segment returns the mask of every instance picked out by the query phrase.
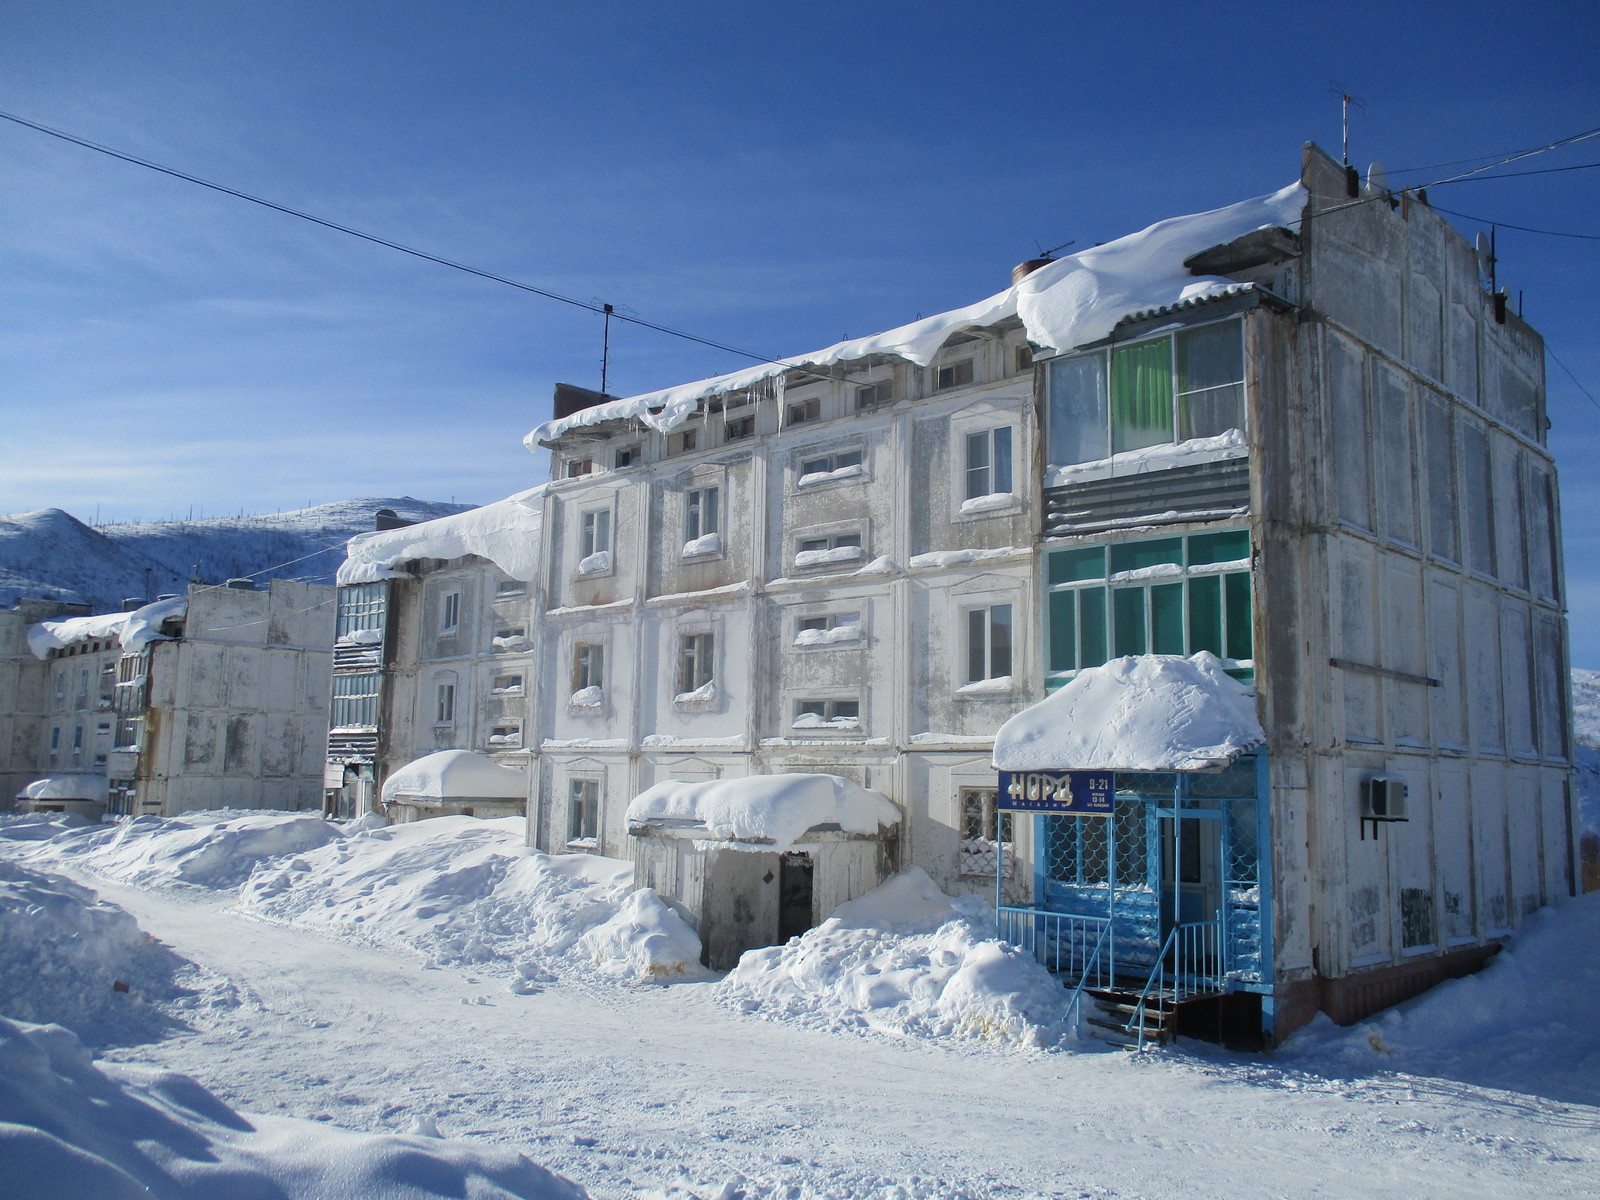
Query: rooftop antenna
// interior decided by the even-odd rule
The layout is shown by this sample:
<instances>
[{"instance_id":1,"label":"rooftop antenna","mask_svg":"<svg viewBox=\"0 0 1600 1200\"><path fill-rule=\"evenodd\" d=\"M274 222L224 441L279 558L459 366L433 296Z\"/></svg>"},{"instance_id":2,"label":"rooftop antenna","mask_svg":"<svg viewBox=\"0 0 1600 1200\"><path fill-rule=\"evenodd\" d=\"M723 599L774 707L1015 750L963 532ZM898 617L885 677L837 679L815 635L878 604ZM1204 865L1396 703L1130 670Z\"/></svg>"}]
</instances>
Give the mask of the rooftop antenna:
<instances>
[{"instance_id":1,"label":"rooftop antenna","mask_svg":"<svg viewBox=\"0 0 1600 1200\"><path fill-rule=\"evenodd\" d=\"M1036 258L1043 260L1051 259L1058 252L1076 243L1074 239L1047 250L1039 248ZM1036 247L1040 246L1036 240Z\"/></svg>"},{"instance_id":2,"label":"rooftop antenna","mask_svg":"<svg viewBox=\"0 0 1600 1200\"><path fill-rule=\"evenodd\" d=\"M1347 92L1339 83L1330 81L1330 92L1341 99L1342 153L1342 165L1348 169L1350 165L1349 142L1349 119L1352 105L1359 111L1365 112L1364 101Z\"/></svg>"},{"instance_id":3,"label":"rooftop antenna","mask_svg":"<svg viewBox=\"0 0 1600 1200\"><path fill-rule=\"evenodd\" d=\"M600 391L602 395L607 395L609 348L609 324L614 311L613 305L606 302L603 306L604 319L603 342L602 371Z\"/></svg>"}]
</instances>

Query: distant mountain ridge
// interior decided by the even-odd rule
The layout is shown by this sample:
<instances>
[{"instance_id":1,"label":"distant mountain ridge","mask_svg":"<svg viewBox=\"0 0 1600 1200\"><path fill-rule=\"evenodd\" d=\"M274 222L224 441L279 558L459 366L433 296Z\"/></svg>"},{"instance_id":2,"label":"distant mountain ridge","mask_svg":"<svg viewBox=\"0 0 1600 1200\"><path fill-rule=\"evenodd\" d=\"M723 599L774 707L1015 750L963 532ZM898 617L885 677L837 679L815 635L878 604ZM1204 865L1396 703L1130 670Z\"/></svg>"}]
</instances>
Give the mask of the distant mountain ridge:
<instances>
[{"instance_id":1,"label":"distant mountain ridge","mask_svg":"<svg viewBox=\"0 0 1600 1200\"><path fill-rule=\"evenodd\" d=\"M234 577L251 576L259 581L286 578L332 583L348 538L373 529L375 512L387 508L406 521L423 521L467 510L473 506L403 497L353 499L268 515L134 523L93 527L57 508L0 517L0 606L11 607L24 597L88 604L94 612L115 611L125 598L184 592L192 579L215 584Z\"/></svg>"}]
</instances>

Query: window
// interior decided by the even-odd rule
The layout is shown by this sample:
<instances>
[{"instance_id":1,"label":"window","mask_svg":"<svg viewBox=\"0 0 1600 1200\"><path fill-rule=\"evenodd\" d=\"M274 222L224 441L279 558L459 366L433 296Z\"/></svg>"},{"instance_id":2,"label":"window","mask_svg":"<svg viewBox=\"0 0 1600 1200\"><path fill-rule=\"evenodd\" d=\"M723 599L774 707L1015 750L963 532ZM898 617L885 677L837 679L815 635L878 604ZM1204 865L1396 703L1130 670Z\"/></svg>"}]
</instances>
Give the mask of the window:
<instances>
[{"instance_id":1,"label":"window","mask_svg":"<svg viewBox=\"0 0 1600 1200\"><path fill-rule=\"evenodd\" d=\"M599 781L591 779L574 779L570 781L569 804L568 844L595 845L598 839L598 821Z\"/></svg>"},{"instance_id":2,"label":"window","mask_svg":"<svg viewBox=\"0 0 1600 1200\"><path fill-rule=\"evenodd\" d=\"M852 532L802 538L798 540L794 563L796 568L805 569L858 561L863 555L861 534Z\"/></svg>"},{"instance_id":3,"label":"window","mask_svg":"<svg viewBox=\"0 0 1600 1200\"><path fill-rule=\"evenodd\" d=\"M682 635L680 639L678 690L680 695L690 695L710 686L713 678L715 641L713 633L708 632Z\"/></svg>"},{"instance_id":4,"label":"window","mask_svg":"<svg viewBox=\"0 0 1600 1200\"><path fill-rule=\"evenodd\" d=\"M581 529L580 548L582 558L586 560L597 554L609 553L611 546L611 513L609 509L600 509L583 513L581 519Z\"/></svg>"},{"instance_id":5,"label":"window","mask_svg":"<svg viewBox=\"0 0 1600 1200\"><path fill-rule=\"evenodd\" d=\"M601 688L604 684L604 645L599 643L578 643L574 649L574 662L572 680L572 688L575 693L590 688Z\"/></svg>"},{"instance_id":6,"label":"window","mask_svg":"<svg viewBox=\"0 0 1600 1200\"><path fill-rule=\"evenodd\" d=\"M498 581L496 585L496 598L526 594L526 583L520 580L512 579L504 579Z\"/></svg>"},{"instance_id":7,"label":"window","mask_svg":"<svg viewBox=\"0 0 1600 1200\"><path fill-rule=\"evenodd\" d=\"M636 445L628 445L617 449L614 453L613 465L616 470L628 467L636 463L639 458L640 448Z\"/></svg>"},{"instance_id":8,"label":"window","mask_svg":"<svg viewBox=\"0 0 1600 1200\"><path fill-rule=\"evenodd\" d=\"M893 403L893 379L885 379L858 387L856 391L856 406L858 411L863 411Z\"/></svg>"},{"instance_id":9,"label":"window","mask_svg":"<svg viewBox=\"0 0 1600 1200\"><path fill-rule=\"evenodd\" d=\"M524 690L523 676L519 674L501 674L493 677L490 690L492 695L521 695Z\"/></svg>"},{"instance_id":10,"label":"window","mask_svg":"<svg viewBox=\"0 0 1600 1200\"><path fill-rule=\"evenodd\" d=\"M570 479L585 476L593 472L594 468L594 463L592 458L581 459L568 461L566 469L566 477Z\"/></svg>"},{"instance_id":11,"label":"window","mask_svg":"<svg viewBox=\"0 0 1600 1200\"><path fill-rule=\"evenodd\" d=\"M966 435L965 499L971 500L991 495L1011 493L1013 489L1012 466L1012 428L1000 427Z\"/></svg>"},{"instance_id":12,"label":"window","mask_svg":"<svg viewBox=\"0 0 1600 1200\"><path fill-rule=\"evenodd\" d=\"M812 729L829 728L844 730L856 730L860 728L859 700L854 699L803 699L796 702L793 726L800 729Z\"/></svg>"},{"instance_id":13,"label":"window","mask_svg":"<svg viewBox=\"0 0 1600 1200\"><path fill-rule=\"evenodd\" d=\"M454 633L459 627L460 607L460 592L452 592L444 595L441 608L441 618L440 633Z\"/></svg>"},{"instance_id":14,"label":"window","mask_svg":"<svg viewBox=\"0 0 1600 1200\"><path fill-rule=\"evenodd\" d=\"M862 633L861 616L859 612L843 612L830 614L798 617L794 642L797 647L820 646L859 641Z\"/></svg>"},{"instance_id":15,"label":"window","mask_svg":"<svg viewBox=\"0 0 1600 1200\"><path fill-rule=\"evenodd\" d=\"M451 683L439 683L436 688L436 725L450 725L454 723L455 715L455 685Z\"/></svg>"},{"instance_id":16,"label":"window","mask_svg":"<svg viewBox=\"0 0 1600 1200\"><path fill-rule=\"evenodd\" d=\"M819 396L792 401L786 405L784 423L786 427L814 421L820 419L821 411Z\"/></svg>"},{"instance_id":17,"label":"window","mask_svg":"<svg viewBox=\"0 0 1600 1200\"><path fill-rule=\"evenodd\" d=\"M724 424L724 439L728 442L738 441L752 436L755 431L755 416L743 416L743 417L727 419Z\"/></svg>"},{"instance_id":18,"label":"window","mask_svg":"<svg viewBox=\"0 0 1600 1200\"><path fill-rule=\"evenodd\" d=\"M1030 370L1033 366L1034 348L1030 343L1023 343L1014 347L1013 360L1013 370L1018 373Z\"/></svg>"},{"instance_id":19,"label":"window","mask_svg":"<svg viewBox=\"0 0 1600 1200\"><path fill-rule=\"evenodd\" d=\"M521 747L522 737L521 725L517 723L507 723L493 726L487 740L489 746L497 748L508 748Z\"/></svg>"},{"instance_id":20,"label":"window","mask_svg":"<svg viewBox=\"0 0 1600 1200\"><path fill-rule=\"evenodd\" d=\"M803 487L838 479L858 476L863 473L864 453L859 448L805 457L799 461L796 484Z\"/></svg>"},{"instance_id":21,"label":"window","mask_svg":"<svg viewBox=\"0 0 1600 1200\"><path fill-rule=\"evenodd\" d=\"M74 726L73 734L72 753L75 758L81 757L83 751L84 731L81 725Z\"/></svg>"},{"instance_id":22,"label":"window","mask_svg":"<svg viewBox=\"0 0 1600 1200\"><path fill-rule=\"evenodd\" d=\"M668 453L672 455L694 452L698 447L698 429L688 429L669 435L668 444Z\"/></svg>"},{"instance_id":23,"label":"window","mask_svg":"<svg viewBox=\"0 0 1600 1200\"><path fill-rule=\"evenodd\" d=\"M1101 664L1114 656L1150 653L1192 654L1202 650L1247 664L1252 658L1251 550L1248 530L1234 530L1183 537L1168 537L1053 552L1048 556L1047 668L1054 675Z\"/></svg>"},{"instance_id":24,"label":"window","mask_svg":"<svg viewBox=\"0 0 1600 1200\"><path fill-rule=\"evenodd\" d=\"M342 673L333 675L330 720L333 727L376 727L381 678L380 672L374 672Z\"/></svg>"},{"instance_id":25,"label":"window","mask_svg":"<svg viewBox=\"0 0 1600 1200\"><path fill-rule=\"evenodd\" d=\"M998 791L993 787L960 788L959 796L960 818L960 874L995 877L998 866L1004 878L1014 878L1014 846L1013 813L998 811Z\"/></svg>"},{"instance_id":26,"label":"window","mask_svg":"<svg viewBox=\"0 0 1600 1200\"><path fill-rule=\"evenodd\" d=\"M527 649L528 643L525 627L504 627L497 630L491 642L492 649L496 652L513 652Z\"/></svg>"},{"instance_id":27,"label":"window","mask_svg":"<svg viewBox=\"0 0 1600 1200\"><path fill-rule=\"evenodd\" d=\"M971 683L1008 677L1012 674L1013 614L1011 604L999 604L967 611L967 657L966 682Z\"/></svg>"},{"instance_id":28,"label":"window","mask_svg":"<svg viewBox=\"0 0 1600 1200\"><path fill-rule=\"evenodd\" d=\"M687 542L693 543L699 539L718 533L720 528L719 490L716 486L690 490L686 495L685 537Z\"/></svg>"},{"instance_id":29,"label":"window","mask_svg":"<svg viewBox=\"0 0 1600 1200\"><path fill-rule=\"evenodd\" d=\"M1050 367L1049 462L1058 465L1100 460L1109 455L1175 441L1211 436L1244 426L1244 377L1242 325L1235 320L1201 326L1158 338L1055 361Z\"/></svg>"},{"instance_id":30,"label":"window","mask_svg":"<svg viewBox=\"0 0 1600 1200\"><path fill-rule=\"evenodd\" d=\"M52 727L50 735L49 750L51 755L54 756L58 754L60 749L60 737L61 731L59 727Z\"/></svg>"},{"instance_id":31,"label":"window","mask_svg":"<svg viewBox=\"0 0 1600 1200\"><path fill-rule=\"evenodd\" d=\"M339 588L337 603L336 637L342 638L349 634L366 630L382 630L384 624L386 585L382 583L372 583Z\"/></svg>"},{"instance_id":32,"label":"window","mask_svg":"<svg viewBox=\"0 0 1600 1200\"><path fill-rule=\"evenodd\" d=\"M974 377L973 359L965 359L938 367L935 376L935 390L946 390L972 384Z\"/></svg>"}]
</instances>

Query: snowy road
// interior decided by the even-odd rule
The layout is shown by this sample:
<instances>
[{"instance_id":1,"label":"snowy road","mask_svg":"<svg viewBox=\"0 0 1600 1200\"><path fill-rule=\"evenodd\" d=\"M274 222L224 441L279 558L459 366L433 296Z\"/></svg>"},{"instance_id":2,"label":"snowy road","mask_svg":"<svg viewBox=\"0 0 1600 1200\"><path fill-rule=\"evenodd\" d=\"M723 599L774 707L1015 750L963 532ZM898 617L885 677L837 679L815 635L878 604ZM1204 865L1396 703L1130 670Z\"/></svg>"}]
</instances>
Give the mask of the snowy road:
<instances>
[{"instance_id":1,"label":"snowy road","mask_svg":"<svg viewBox=\"0 0 1600 1200\"><path fill-rule=\"evenodd\" d=\"M143 890L83 878L185 957L212 972L215 1003L190 1012L191 1030L107 1056L150 1061L196 1076L241 1110L309 1117L356 1129L404 1131L415 1117L434 1117L444 1135L507 1142L602 1197L644 1194L752 1196L1388 1197L1589 1196L1600 1194L1600 1108L1407 1075L1327 1079L1270 1061L1199 1051L1132 1056L1111 1052L1024 1053L812 1032L740 1016L713 1003L710 984L633 990L561 983L526 997L508 993L502 979L428 968L416 959L248 920L223 911L230 898Z\"/></svg>"}]
</instances>

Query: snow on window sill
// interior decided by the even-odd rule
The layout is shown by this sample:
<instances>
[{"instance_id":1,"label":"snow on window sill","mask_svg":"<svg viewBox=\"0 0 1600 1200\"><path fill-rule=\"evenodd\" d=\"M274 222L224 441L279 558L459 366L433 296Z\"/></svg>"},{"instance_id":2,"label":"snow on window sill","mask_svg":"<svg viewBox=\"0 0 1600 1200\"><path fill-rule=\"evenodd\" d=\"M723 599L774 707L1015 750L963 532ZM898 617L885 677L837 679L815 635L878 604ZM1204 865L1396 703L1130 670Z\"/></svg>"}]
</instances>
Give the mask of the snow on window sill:
<instances>
[{"instance_id":1,"label":"snow on window sill","mask_svg":"<svg viewBox=\"0 0 1600 1200\"><path fill-rule=\"evenodd\" d=\"M967 499L960 506L959 512L963 515L983 514L1015 507L1019 503L1016 493L1004 492L983 495Z\"/></svg>"},{"instance_id":2,"label":"snow on window sill","mask_svg":"<svg viewBox=\"0 0 1600 1200\"><path fill-rule=\"evenodd\" d=\"M497 636L490 640L494 651L509 652L523 650L528 648L529 642L526 635L519 634L508 636Z\"/></svg>"},{"instance_id":3,"label":"snow on window sill","mask_svg":"<svg viewBox=\"0 0 1600 1200\"><path fill-rule=\"evenodd\" d=\"M1164 443L1136 450L1121 452L1109 458L1076 464L1051 464L1046 466L1044 487L1053 488L1184 466L1243 457L1248 454L1248 445L1243 431L1235 429L1216 435L1175 443Z\"/></svg>"},{"instance_id":4,"label":"snow on window sill","mask_svg":"<svg viewBox=\"0 0 1600 1200\"><path fill-rule=\"evenodd\" d=\"M681 551L681 557L686 558L700 556L720 555L723 551L723 545L720 533L714 532L686 542Z\"/></svg>"},{"instance_id":5,"label":"snow on window sill","mask_svg":"<svg viewBox=\"0 0 1600 1200\"><path fill-rule=\"evenodd\" d=\"M859 622L852 622L845 624L840 624L830 629L804 629L797 632L793 644L797 647L813 647L855 642L861 640L862 630Z\"/></svg>"},{"instance_id":6,"label":"snow on window sill","mask_svg":"<svg viewBox=\"0 0 1600 1200\"><path fill-rule=\"evenodd\" d=\"M590 714L596 712L604 706L604 696L603 689L598 686L589 686L574 691L568 701L568 710L583 710Z\"/></svg>"},{"instance_id":7,"label":"snow on window sill","mask_svg":"<svg viewBox=\"0 0 1600 1200\"><path fill-rule=\"evenodd\" d=\"M863 556L863 549L858 546L840 546L825 550L809 550L796 552L793 567L800 569L859 561Z\"/></svg>"},{"instance_id":8,"label":"snow on window sill","mask_svg":"<svg viewBox=\"0 0 1600 1200\"><path fill-rule=\"evenodd\" d=\"M608 572L611 568L611 557L609 551L599 551L583 558L578 565L577 574L582 575L598 574Z\"/></svg>"},{"instance_id":9,"label":"snow on window sill","mask_svg":"<svg viewBox=\"0 0 1600 1200\"><path fill-rule=\"evenodd\" d=\"M681 709L698 708L706 707L714 701L716 697L715 680L709 680L692 691L679 693L673 697L674 706Z\"/></svg>"},{"instance_id":10,"label":"snow on window sill","mask_svg":"<svg viewBox=\"0 0 1600 1200\"><path fill-rule=\"evenodd\" d=\"M807 488L829 483L863 476L865 472L863 464L853 464L824 472L814 472L800 476L796 481L796 488Z\"/></svg>"},{"instance_id":11,"label":"snow on window sill","mask_svg":"<svg viewBox=\"0 0 1600 1200\"><path fill-rule=\"evenodd\" d=\"M522 742L521 733L515 734L492 735L487 738L487 744L491 746L504 747L520 747Z\"/></svg>"},{"instance_id":12,"label":"snow on window sill","mask_svg":"<svg viewBox=\"0 0 1600 1200\"><path fill-rule=\"evenodd\" d=\"M341 646L356 646L361 645L370 646L381 645L383 641L383 634L381 630L373 629L363 629L349 632L339 637L335 644Z\"/></svg>"},{"instance_id":13,"label":"snow on window sill","mask_svg":"<svg viewBox=\"0 0 1600 1200\"><path fill-rule=\"evenodd\" d=\"M521 684L511 686L491 688L489 694L495 696L519 696L524 693L524 689Z\"/></svg>"},{"instance_id":14,"label":"snow on window sill","mask_svg":"<svg viewBox=\"0 0 1600 1200\"><path fill-rule=\"evenodd\" d=\"M858 731L861 727L859 717L838 717L826 719L816 713L802 713L793 720L792 727L796 729L819 731L824 730L834 730L848 732Z\"/></svg>"},{"instance_id":15,"label":"snow on window sill","mask_svg":"<svg viewBox=\"0 0 1600 1200\"><path fill-rule=\"evenodd\" d=\"M1014 689L1013 677L1008 675L969 682L957 689L957 694L967 696L999 695L1011 693Z\"/></svg>"},{"instance_id":16,"label":"snow on window sill","mask_svg":"<svg viewBox=\"0 0 1600 1200\"><path fill-rule=\"evenodd\" d=\"M598 839L593 837L572 839L566 841L566 846L569 850L594 851L598 849Z\"/></svg>"}]
</instances>

